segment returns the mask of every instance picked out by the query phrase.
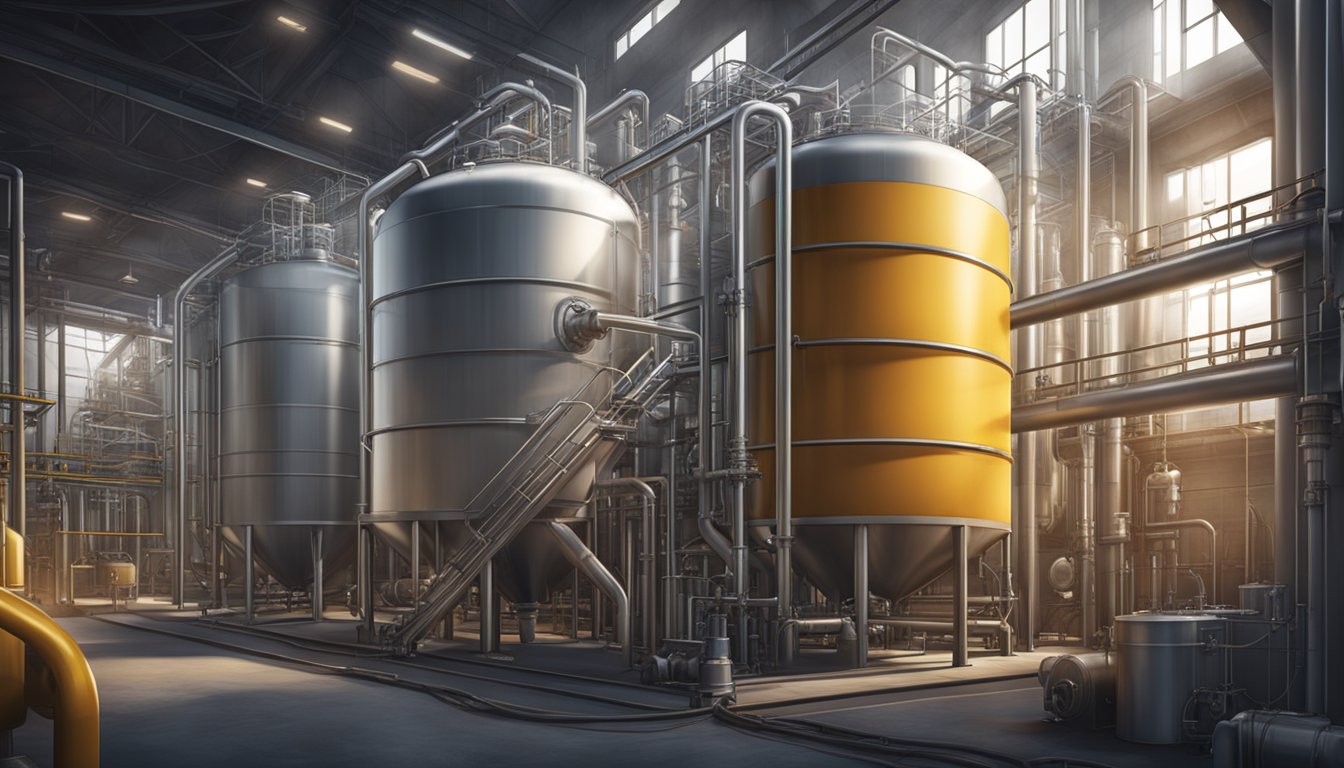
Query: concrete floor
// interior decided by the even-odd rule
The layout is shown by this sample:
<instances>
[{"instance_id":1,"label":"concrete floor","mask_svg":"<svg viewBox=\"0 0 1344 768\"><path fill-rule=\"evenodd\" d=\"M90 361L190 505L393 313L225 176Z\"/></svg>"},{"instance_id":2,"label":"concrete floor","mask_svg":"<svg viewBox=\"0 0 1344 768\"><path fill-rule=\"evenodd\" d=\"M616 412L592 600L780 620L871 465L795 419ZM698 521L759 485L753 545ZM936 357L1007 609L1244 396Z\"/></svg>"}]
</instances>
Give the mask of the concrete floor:
<instances>
[{"instance_id":1,"label":"concrete floor","mask_svg":"<svg viewBox=\"0 0 1344 768\"><path fill-rule=\"evenodd\" d=\"M422 693L299 665L298 660L347 667L540 709L605 715L685 709L683 695L636 685L633 672L620 669L620 655L590 641L574 642L543 635L549 642L531 646L508 644L488 658L472 652L467 638L420 655L411 663L366 653L355 657L324 643L351 641L354 625L349 621L267 623L265 635L163 612L60 620L84 647L99 683L103 709L104 766L196 766L603 765L679 766L741 760L744 765L798 766L871 764L873 760L738 731L706 717L645 723L543 724L465 710ZM796 717L898 737L947 740L983 746L1025 758L1068 756L1116 766L1197 766L1211 763L1187 749L1142 747L1117 740L1111 731L1089 732L1043 722L1039 689L1032 677L1038 658L978 656L969 670L950 670L937 654L899 660L906 671L875 670L811 674L800 679L760 678L741 681L741 703L755 715ZM50 766L50 722L34 717L15 733L15 747L41 766ZM202 640L292 659L258 658ZM936 765L925 761L882 757L879 764ZM531 669L569 670L570 677L541 674ZM998 678L990 682L967 681L974 675Z\"/></svg>"}]
</instances>

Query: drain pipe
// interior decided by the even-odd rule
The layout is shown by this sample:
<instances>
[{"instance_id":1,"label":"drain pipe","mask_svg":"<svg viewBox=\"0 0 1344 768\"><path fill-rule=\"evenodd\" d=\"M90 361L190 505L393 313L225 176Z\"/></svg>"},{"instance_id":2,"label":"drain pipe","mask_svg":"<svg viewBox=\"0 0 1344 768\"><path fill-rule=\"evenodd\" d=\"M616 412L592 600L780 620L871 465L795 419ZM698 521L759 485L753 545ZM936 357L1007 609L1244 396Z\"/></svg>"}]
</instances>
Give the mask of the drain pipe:
<instances>
[{"instance_id":1,"label":"drain pipe","mask_svg":"<svg viewBox=\"0 0 1344 768\"><path fill-rule=\"evenodd\" d=\"M629 600L619 582L568 526L552 520L548 525L551 532L559 544L563 553L572 565L584 573L615 605L618 640L622 647L625 667L633 667L633 648L631 640L631 618Z\"/></svg>"},{"instance_id":2,"label":"drain pipe","mask_svg":"<svg viewBox=\"0 0 1344 768\"><path fill-rule=\"evenodd\" d=\"M21 397L24 393L25 378L26 296L25 280L24 179L22 171L12 164L0 162L0 174L10 179L9 255L10 267L10 376L12 393ZM13 527L20 536L26 536L26 442L25 418L22 401L10 401L11 423L10 487L13 500L9 517L14 521Z\"/></svg>"},{"instance_id":3,"label":"drain pipe","mask_svg":"<svg viewBox=\"0 0 1344 768\"><path fill-rule=\"evenodd\" d=\"M1329 488L1327 477L1327 460L1339 408L1333 395L1312 394L1304 396L1297 403L1297 436L1305 473L1302 496L1307 532L1306 540L1307 584L1305 699L1307 711L1322 715L1327 711L1328 640L1326 594L1328 588L1326 563L1329 556L1326 513Z\"/></svg>"},{"instance_id":4,"label":"drain pipe","mask_svg":"<svg viewBox=\"0 0 1344 768\"><path fill-rule=\"evenodd\" d=\"M657 580L656 567L656 526L654 519L657 495L645 478L620 477L597 483L597 487L621 495L621 491L640 495L643 499L641 510L641 535L640 572L643 583L639 592L640 596L643 639L649 652L655 652L657 642L655 624L656 611L654 586ZM652 478L660 481L664 478Z\"/></svg>"},{"instance_id":5,"label":"drain pipe","mask_svg":"<svg viewBox=\"0 0 1344 768\"><path fill-rule=\"evenodd\" d=\"M774 104L754 100L739 107L733 117L731 162L732 184L734 279L734 332L736 336L734 395L735 432L730 447L735 469L747 469L746 416L747 412L746 266L748 212L746 201L746 128L753 117L764 117L776 126L775 179L775 275L775 479L777 611L781 620L788 619L792 604L792 570L791 563L792 525L792 365L793 336L792 319L792 125L787 111ZM735 591L740 598L747 594L747 552L745 522L745 478L733 478ZM792 662L793 632L786 630L777 658L782 669ZM745 650L746 632L739 626L739 650Z\"/></svg>"},{"instance_id":6,"label":"drain pipe","mask_svg":"<svg viewBox=\"0 0 1344 768\"><path fill-rule=\"evenodd\" d=\"M189 296L203 281L219 272L234 262L240 254L241 244L235 242L185 280L175 293L173 325L173 393L174 415L174 477L176 512L175 544L177 552L174 589L178 610L185 609L186 572L190 555L187 536L188 514L188 499L186 422L187 418L186 397L187 383L186 360L186 303Z\"/></svg>"},{"instance_id":7,"label":"drain pipe","mask_svg":"<svg viewBox=\"0 0 1344 768\"><path fill-rule=\"evenodd\" d=\"M571 86L574 93L571 127L572 150L576 171L586 174L588 169L586 128L587 102L587 91L583 80L575 74L571 74L527 53L519 53L518 57L547 73L554 78Z\"/></svg>"}]
</instances>

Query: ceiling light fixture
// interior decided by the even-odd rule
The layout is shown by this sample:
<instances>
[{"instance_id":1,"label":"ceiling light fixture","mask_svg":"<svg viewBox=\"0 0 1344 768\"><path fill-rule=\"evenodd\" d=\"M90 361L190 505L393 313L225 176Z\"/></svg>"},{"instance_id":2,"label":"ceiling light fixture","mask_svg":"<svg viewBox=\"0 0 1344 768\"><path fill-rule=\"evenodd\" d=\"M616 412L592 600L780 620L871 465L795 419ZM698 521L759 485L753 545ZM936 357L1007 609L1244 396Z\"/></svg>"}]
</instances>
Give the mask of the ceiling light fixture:
<instances>
[{"instance_id":1,"label":"ceiling light fixture","mask_svg":"<svg viewBox=\"0 0 1344 768\"><path fill-rule=\"evenodd\" d=\"M413 77L432 84L438 83L441 79L436 76L400 61L394 61L391 65L393 69Z\"/></svg>"},{"instance_id":2,"label":"ceiling light fixture","mask_svg":"<svg viewBox=\"0 0 1344 768\"><path fill-rule=\"evenodd\" d=\"M119 280L120 283L128 285L135 285L140 281L133 274L131 263L128 262L128 269L126 274L122 276Z\"/></svg>"},{"instance_id":3,"label":"ceiling light fixture","mask_svg":"<svg viewBox=\"0 0 1344 768\"><path fill-rule=\"evenodd\" d=\"M62 211L61 216L70 220L82 222L88 222L92 221L92 217L88 215L67 211Z\"/></svg>"},{"instance_id":4,"label":"ceiling light fixture","mask_svg":"<svg viewBox=\"0 0 1344 768\"><path fill-rule=\"evenodd\" d=\"M319 122L329 127L348 133L352 132L353 130L352 126L325 116L319 116Z\"/></svg>"},{"instance_id":5,"label":"ceiling light fixture","mask_svg":"<svg viewBox=\"0 0 1344 768\"><path fill-rule=\"evenodd\" d=\"M307 27L299 22L282 15L276 17L276 20L283 25L298 32L307 32Z\"/></svg>"},{"instance_id":6,"label":"ceiling light fixture","mask_svg":"<svg viewBox=\"0 0 1344 768\"><path fill-rule=\"evenodd\" d=\"M266 182L254 178L248 177L245 182L249 185L260 188L266 188L267 186Z\"/></svg>"},{"instance_id":7,"label":"ceiling light fixture","mask_svg":"<svg viewBox=\"0 0 1344 768\"><path fill-rule=\"evenodd\" d=\"M465 50L440 39L419 29L414 29L411 35L421 40L464 59L471 60L474 56Z\"/></svg>"}]
</instances>

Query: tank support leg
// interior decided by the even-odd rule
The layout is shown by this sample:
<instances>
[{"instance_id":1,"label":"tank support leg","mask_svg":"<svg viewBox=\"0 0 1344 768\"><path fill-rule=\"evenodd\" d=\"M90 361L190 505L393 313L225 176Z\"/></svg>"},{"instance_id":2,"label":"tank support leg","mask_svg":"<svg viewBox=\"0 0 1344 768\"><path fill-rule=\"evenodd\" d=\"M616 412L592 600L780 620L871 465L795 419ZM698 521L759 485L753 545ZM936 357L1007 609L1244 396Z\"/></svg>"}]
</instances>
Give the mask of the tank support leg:
<instances>
[{"instance_id":1,"label":"tank support leg","mask_svg":"<svg viewBox=\"0 0 1344 768\"><path fill-rule=\"evenodd\" d=\"M954 590L953 613L954 630L953 667L969 666L968 643L968 590L969 586L968 567L968 527L963 524L953 527L954 564L955 584Z\"/></svg>"},{"instance_id":2,"label":"tank support leg","mask_svg":"<svg viewBox=\"0 0 1344 768\"><path fill-rule=\"evenodd\" d=\"M373 604L373 541L371 529L362 524L358 527L357 550L358 559L357 572L359 610L361 625L359 631L359 641L370 645L376 641Z\"/></svg>"},{"instance_id":3,"label":"tank support leg","mask_svg":"<svg viewBox=\"0 0 1344 768\"><path fill-rule=\"evenodd\" d=\"M245 567L244 590L245 620L248 625L254 622L254 610L255 570L253 540L253 526L247 524L244 528L244 555Z\"/></svg>"},{"instance_id":4,"label":"tank support leg","mask_svg":"<svg viewBox=\"0 0 1344 768\"><path fill-rule=\"evenodd\" d=\"M420 572L420 562L421 524L414 520L411 524L410 535L411 544L410 551L410 577L413 588L413 610L418 613L421 605Z\"/></svg>"},{"instance_id":5,"label":"tank support leg","mask_svg":"<svg viewBox=\"0 0 1344 768\"><path fill-rule=\"evenodd\" d=\"M857 636L855 666L864 669L868 664L869 602L868 525L855 525L854 532L854 621Z\"/></svg>"},{"instance_id":6,"label":"tank support leg","mask_svg":"<svg viewBox=\"0 0 1344 768\"><path fill-rule=\"evenodd\" d=\"M323 541L324 529L321 525L312 527L311 542L313 574L313 582L311 594L312 618L315 623L323 620L324 600L323 583L324 579L323 564Z\"/></svg>"},{"instance_id":7,"label":"tank support leg","mask_svg":"<svg viewBox=\"0 0 1344 768\"><path fill-rule=\"evenodd\" d=\"M494 587L493 570L493 561L487 561L480 571L479 580L480 612L480 652L484 654L499 651L499 637L497 619L498 605Z\"/></svg>"}]
</instances>

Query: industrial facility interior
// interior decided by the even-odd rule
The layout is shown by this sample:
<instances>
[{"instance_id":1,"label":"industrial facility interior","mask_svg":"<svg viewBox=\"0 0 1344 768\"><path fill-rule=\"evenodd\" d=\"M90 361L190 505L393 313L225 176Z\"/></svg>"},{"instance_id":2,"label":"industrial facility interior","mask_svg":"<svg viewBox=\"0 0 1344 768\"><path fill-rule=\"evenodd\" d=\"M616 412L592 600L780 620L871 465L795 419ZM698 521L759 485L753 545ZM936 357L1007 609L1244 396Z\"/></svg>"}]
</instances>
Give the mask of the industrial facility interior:
<instances>
[{"instance_id":1,"label":"industrial facility interior","mask_svg":"<svg viewBox=\"0 0 1344 768\"><path fill-rule=\"evenodd\" d=\"M1344 349L1344 0L0 0L0 768L126 766L662 765L1317 768L1344 766Z\"/></svg>"}]
</instances>

